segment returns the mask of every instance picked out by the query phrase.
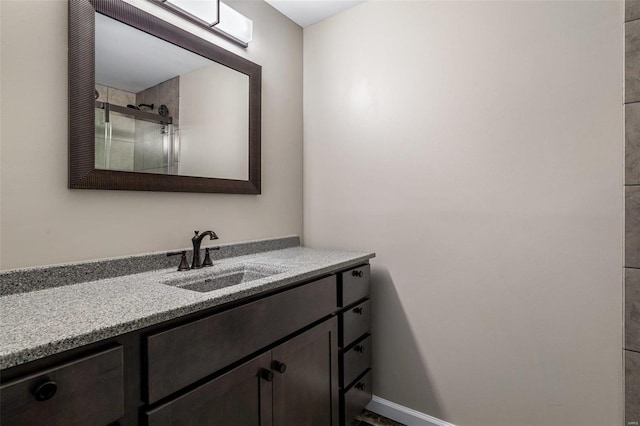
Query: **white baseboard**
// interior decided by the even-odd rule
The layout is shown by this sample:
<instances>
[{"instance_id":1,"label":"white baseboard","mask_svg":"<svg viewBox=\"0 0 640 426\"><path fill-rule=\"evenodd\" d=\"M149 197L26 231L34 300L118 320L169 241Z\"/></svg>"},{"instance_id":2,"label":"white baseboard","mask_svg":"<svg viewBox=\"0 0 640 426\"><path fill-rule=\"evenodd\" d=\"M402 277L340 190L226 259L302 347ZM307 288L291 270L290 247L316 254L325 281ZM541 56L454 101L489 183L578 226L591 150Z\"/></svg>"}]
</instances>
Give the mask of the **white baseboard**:
<instances>
[{"instance_id":1,"label":"white baseboard","mask_svg":"<svg viewBox=\"0 0 640 426\"><path fill-rule=\"evenodd\" d=\"M366 408L370 411L381 415L390 419L404 424L408 426L456 426L452 424L431 416L381 398L374 395L371 401Z\"/></svg>"}]
</instances>

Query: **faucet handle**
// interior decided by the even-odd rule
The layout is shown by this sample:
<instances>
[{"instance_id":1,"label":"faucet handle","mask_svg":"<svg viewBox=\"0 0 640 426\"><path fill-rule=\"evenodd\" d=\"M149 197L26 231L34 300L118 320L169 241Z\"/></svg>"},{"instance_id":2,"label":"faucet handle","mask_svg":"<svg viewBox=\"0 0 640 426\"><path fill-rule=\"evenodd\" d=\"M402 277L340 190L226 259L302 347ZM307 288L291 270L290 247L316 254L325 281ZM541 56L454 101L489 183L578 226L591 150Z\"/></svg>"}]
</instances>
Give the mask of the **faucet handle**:
<instances>
[{"instance_id":1,"label":"faucet handle","mask_svg":"<svg viewBox=\"0 0 640 426\"><path fill-rule=\"evenodd\" d=\"M215 247L206 247L205 250L205 256L204 260L202 264L203 267L209 266L213 266L213 264L212 260L210 256L210 250L220 250L220 249L219 245Z\"/></svg>"},{"instance_id":2,"label":"faucet handle","mask_svg":"<svg viewBox=\"0 0 640 426\"><path fill-rule=\"evenodd\" d=\"M167 256L181 255L181 258L180 263L177 270L179 271L183 271L191 269L190 268L187 259L186 254L186 250L182 250L184 251L169 252L168 251Z\"/></svg>"}]
</instances>

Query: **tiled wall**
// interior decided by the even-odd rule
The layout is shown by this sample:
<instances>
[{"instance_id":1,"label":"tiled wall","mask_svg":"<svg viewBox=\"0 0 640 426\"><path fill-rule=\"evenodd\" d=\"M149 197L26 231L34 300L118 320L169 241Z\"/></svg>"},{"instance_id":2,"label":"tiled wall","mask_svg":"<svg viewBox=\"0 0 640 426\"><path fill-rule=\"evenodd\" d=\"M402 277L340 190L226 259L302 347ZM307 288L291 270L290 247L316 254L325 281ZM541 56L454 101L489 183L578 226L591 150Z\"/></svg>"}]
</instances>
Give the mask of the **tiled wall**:
<instances>
[{"instance_id":1,"label":"tiled wall","mask_svg":"<svg viewBox=\"0 0 640 426\"><path fill-rule=\"evenodd\" d=\"M625 425L630 426L640 424L640 0L627 0L625 4L625 133L625 329Z\"/></svg>"},{"instance_id":2,"label":"tiled wall","mask_svg":"<svg viewBox=\"0 0 640 426\"><path fill-rule=\"evenodd\" d=\"M152 112L157 112L159 107L164 104L169 108L169 116L171 116L175 125L179 125L179 104L180 82L180 76L176 77L137 93L136 97L138 104L153 104L154 108Z\"/></svg>"},{"instance_id":3,"label":"tiled wall","mask_svg":"<svg viewBox=\"0 0 640 426\"><path fill-rule=\"evenodd\" d=\"M164 143L165 127L159 123L148 122L118 113L111 112L112 135L111 139L105 138L104 111L96 110L96 131L95 135L96 151L95 166L101 169L132 171L143 171L153 173L167 173L168 159ZM150 112L156 113L161 105L167 106L175 128L179 128L179 76L145 90L137 94L96 84L96 88L99 96L97 100L121 106L146 104L155 106Z\"/></svg>"}]
</instances>

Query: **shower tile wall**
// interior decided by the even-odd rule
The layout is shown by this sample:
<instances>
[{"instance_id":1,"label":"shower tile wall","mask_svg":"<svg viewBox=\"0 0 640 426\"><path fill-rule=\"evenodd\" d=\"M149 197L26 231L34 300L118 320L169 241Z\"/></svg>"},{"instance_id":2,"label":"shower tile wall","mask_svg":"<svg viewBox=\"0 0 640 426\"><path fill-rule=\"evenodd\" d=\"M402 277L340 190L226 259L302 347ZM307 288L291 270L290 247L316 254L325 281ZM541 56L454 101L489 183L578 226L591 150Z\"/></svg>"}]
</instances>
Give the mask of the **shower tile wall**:
<instances>
[{"instance_id":1,"label":"shower tile wall","mask_svg":"<svg viewBox=\"0 0 640 426\"><path fill-rule=\"evenodd\" d=\"M112 134L111 141L105 140L104 127L104 111L98 110L96 113L96 131L95 138L96 150L95 163L96 167L104 169L130 171L134 170L134 164L135 120L122 114L110 113L110 119L112 126ZM136 95L133 93L100 85L95 85L99 95L98 100L125 107L130 104L136 105Z\"/></svg>"},{"instance_id":2,"label":"shower tile wall","mask_svg":"<svg viewBox=\"0 0 640 426\"><path fill-rule=\"evenodd\" d=\"M626 268L625 275L625 348L631 351L635 351L640 353L640 269Z\"/></svg>"},{"instance_id":3,"label":"shower tile wall","mask_svg":"<svg viewBox=\"0 0 640 426\"><path fill-rule=\"evenodd\" d=\"M149 88L136 94L136 98L139 104L154 104L154 112L157 112L160 105L166 105L169 110L169 115L173 117L175 123L179 122L179 87L180 81L178 76L157 85Z\"/></svg>"},{"instance_id":4,"label":"shower tile wall","mask_svg":"<svg viewBox=\"0 0 640 426\"><path fill-rule=\"evenodd\" d=\"M167 173L168 160L163 141L162 126L154 123L143 122L139 122L136 128L136 138L137 142L135 148L135 170L143 171L151 173ZM136 94L138 104L154 105L153 112L157 113L160 105L166 105L173 120L174 127L179 129L179 76L171 79Z\"/></svg>"},{"instance_id":5,"label":"shower tile wall","mask_svg":"<svg viewBox=\"0 0 640 426\"><path fill-rule=\"evenodd\" d=\"M625 4L625 145L625 283L624 287L625 309L625 340L624 344L625 374L625 424L628 426L640 424L640 0L627 0Z\"/></svg>"}]
</instances>

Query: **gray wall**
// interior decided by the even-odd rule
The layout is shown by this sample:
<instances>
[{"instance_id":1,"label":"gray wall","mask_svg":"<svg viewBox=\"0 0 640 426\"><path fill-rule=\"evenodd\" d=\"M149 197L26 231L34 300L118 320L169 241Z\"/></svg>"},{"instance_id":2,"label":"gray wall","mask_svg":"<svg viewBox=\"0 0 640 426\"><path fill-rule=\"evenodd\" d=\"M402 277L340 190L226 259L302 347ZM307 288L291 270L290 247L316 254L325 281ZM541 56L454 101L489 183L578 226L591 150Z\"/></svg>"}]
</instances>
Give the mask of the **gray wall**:
<instances>
[{"instance_id":1,"label":"gray wall","mask_svg":"<svg viewBox=\"0 0 640 426\"><path fill-rule=\"evenodd\" d=\"M1 59L2 63L1 149L0 268L7 269L164 250L189 246L193 230L215 229L223 242L229 242L302 233L302 29L262 1L231 2L242 12L254 20L254 40L246 51L212 35L211 39L226 48L263 66L262 176L263 194L258 196L76 190L67 190L67 136L67 0L29 1L4 1L0 2Z\"/></svg>"},{"instance_id":2,"label":"gray wall","mask_svg":"<svg viewBox=\"0 0 640 426\"><path fill-rule=\"evenodd\" d=\"M368 2L304 30L304 241L306 245L377 251L373 264L374 394L461 426L622 425L623 399L622 327L623 131L622 81L623 69L623 4L619 2L372 2Z\"/></svg>"},{"instance_id":3,"label":"gray wall","mask_svg":"<svg viewBox=\"0 0 640 426\"><path fill-rule=\"evenodd\" d=\"M625 297L625 339L624 344L626 381L625 406L625 424L631 425L640 423L640 2L627 0L625 4L626 13L625 20L625 147Z\"/></svg>"}]
</instances>

